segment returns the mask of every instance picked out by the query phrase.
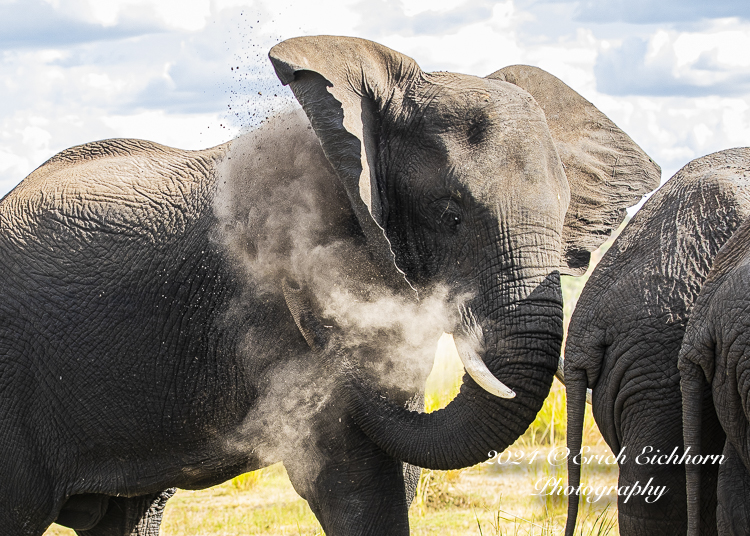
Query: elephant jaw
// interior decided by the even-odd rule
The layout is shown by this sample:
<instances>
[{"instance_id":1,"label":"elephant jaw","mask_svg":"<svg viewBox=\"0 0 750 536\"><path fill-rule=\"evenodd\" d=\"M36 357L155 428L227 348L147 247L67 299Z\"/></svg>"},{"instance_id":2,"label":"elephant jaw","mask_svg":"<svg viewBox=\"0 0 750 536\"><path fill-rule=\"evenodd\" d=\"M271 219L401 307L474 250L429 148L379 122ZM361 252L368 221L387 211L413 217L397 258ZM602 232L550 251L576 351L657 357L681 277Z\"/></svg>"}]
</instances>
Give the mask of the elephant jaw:
<instances>
[{"instance_id":1,"label":"elephant jaw","mask_svg":"<svg viewBox=\"0 0 750 536\"><path fill-rule=\"evenodd\" d=\"M462 333L454 338L455 345L464 368L471 378L482 388L490 394L503 398L512 398L516 396L515 392L496 378L488 368L481 357L485 350L483 330L469 308L461 307L460 311L462 320Z\"/></svg>"}]
</instances>

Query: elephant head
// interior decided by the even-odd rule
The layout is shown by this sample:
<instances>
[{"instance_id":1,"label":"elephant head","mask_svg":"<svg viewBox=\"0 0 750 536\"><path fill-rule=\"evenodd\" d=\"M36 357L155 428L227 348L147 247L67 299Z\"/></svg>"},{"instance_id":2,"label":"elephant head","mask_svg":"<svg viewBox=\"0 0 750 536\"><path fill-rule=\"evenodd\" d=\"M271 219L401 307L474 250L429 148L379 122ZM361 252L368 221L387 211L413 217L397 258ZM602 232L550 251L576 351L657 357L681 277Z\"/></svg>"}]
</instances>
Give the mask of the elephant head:
<instances>
[{"instance_id":1,"label":"elephant head","mask_svg":"<svg viewBox=\"0 0 750 536\"><path fill-rule=\"evenodd\" d=\"M308 116L326 156L344 186L373 260L399 285L421 291L441 283L457 294L468 294L463 334L456 337L462 354L471 354L495 393L511 395L492 380L498 378L517 395L504 399L488 392L467 376L458 395L445 409L429 414L414 413L380 398L369 385L349 374L346 392L354 418L367 435L393 457L423 467L446 469L468 466L486 459L488 451L504 449L526 430L547 396L557 364L562 336L562 301L558 273L581 274L587 267L590 254L622 219L626 209L658 184L660 169L636 144L596 108L555 77L537 68L522 66L507 67L484 78L444 72L424 73L411 58L372 42L354 38L320 36L290 39L275 46L269 55L281 82L289 85Z\"/></svg>"}]
</instances>

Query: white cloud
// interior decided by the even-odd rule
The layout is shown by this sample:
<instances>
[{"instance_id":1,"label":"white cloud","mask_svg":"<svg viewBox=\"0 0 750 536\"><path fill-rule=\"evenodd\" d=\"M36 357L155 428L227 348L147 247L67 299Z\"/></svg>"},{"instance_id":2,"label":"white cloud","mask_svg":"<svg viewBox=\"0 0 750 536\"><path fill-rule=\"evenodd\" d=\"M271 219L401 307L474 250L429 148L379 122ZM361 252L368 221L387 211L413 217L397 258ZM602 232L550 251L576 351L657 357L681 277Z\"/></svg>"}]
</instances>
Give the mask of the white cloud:
<instances>
[{"instance_id":1,"label":"white cloud","mask_svg":"<svg viewBox=\"0 0 750 536\"><path fill-rule=\"evenodd\" d=\"M642 24L701 21L707 19L736 16L750 18L750 5L744 0L661 0L657 2L650 0L581 0L576 2L576 19L583 22L600 23L625 22L635 24Z\"/></svg>"},{"instance_id":2,"label":"white cloud","mask_svg":"<svg viewBox=\"0 0 750 536\"><path fill-rule=\"evenodd\" d=\"M230 140L240 133L240 128L227 122L222 113L208 114L168 114L163 111L149 111L134 114L122 115L111 115L102 119L103 123L114 132L128 132L128 137L150 140L155 140L164 145L195 150L214 146Z\"/></svg>"},{"instance_id":3,"label":"white cloud","mask_svg":"<svg viewBox=\"0 0 750 536\"><path fill-rule=\"evenodd\" d=\"M485 76L507 65L522 61L524 51L519 45L514 29L527 15L515 9L512 0L491 4L484 2L456 2L444 3L441 13L434 9L414 11L417 15L427 13L434 17L439 13L446 14L445 19L453 21L444 32L417 31L423 23L414 16L409 19L401 10L401 2L395 1L387 3L389 11L387 18L378 19L359 26L365 32L369 31L376 35L369 37L412 57L426 70L448 70L481 76ZM474 16L486 8L488 16ZM462 13L461 17L454 16L457 12ZM456 23L463 17L464 23Z\"/></svg>"},{"instance_id":4,"label":"white cloud","mask_svg":"<svg viewBox=\"0 0 750 536\"><path fill-rule=\"evenodd\" d=\"M427 11L446 12L455 9L463 4L466 0L405 0L402 2L403 6L403 13L408 17Z\"/></svg>"},{"instance_id":5,"label":"white cloud","mask_svg":"<svg viewBox=\"0 0 750 536\"><path fill-rule=\"evenodd\" d=\"M693 32L680 33L671 44L674 50L677 61L677 68L689 67L700 60L708 54L714 54L716 64L714 68L729 67L750 67L750 54L746 54L750 47L750 24L736 24L733 29L697 33Z\"/></svg>"},{"instance_id":6,"label":"white cloud","mask_svg":"<svg viewBox=\"0 0 750 536\"><path fill-rule=\"evenodd\" d=\"M38 126L31 125L24 128L21 132L21 137L24 144L37 150L42 149L46 150L52 137L48 131ZM41 121L39 122L46 123L46 121Z\"/></svg>"},{"instance_id":7,"label":"white cloud","mask_svg":"<svg viewBox=\"0 0 750 536\"><path fill-rule=\"evenodd\" d=\"M217 0L217 5L224 9L230 7L242 7L245 14L257 14L258 26L249 21L244 28L237 27L236 30L243 31L252 39L273 37L278 41L295 36L320 34L357 36L364 37L355 27L362 21L361 10L357 7L362 0L320 0L316 1L290 0L278 2L274 0L259 0L254 3L246 0ZM248 26L253 26L252 33Z\"/></svg>"},{"instance_id":8,"label":"white cloud","mask_svg":"<svg viewBox=\"0 0 750 536\"><path fill-rule=\"evenodd\" d=\"M126 11L116 24L105 25L94 17L91 9L85 0L61 0L54 2L46 2L42 0L25 0L21 2L0 3L0 49L9 50L23 48L45 49L72 46L82 43L117 40L164 31L165 27L153 14L153 10L150 4L140 5Z\"/></svg>"},{"instance_id":9,"label":"white cloud","mask_svg":"<svg viewBox=\"0 0 750 536\"><path fill-rule=\"evenodd\" d=\"M139 137L183 148L200 148L223 142L290 101L290 92L280 86L266 57L268 49L283 38L314 34L354 35L378 41L415 58L425 70L450 70L483 76L512 63L535 64L555 74L605 112L671 174L689 160L723 148L748 144L750 133L750 24L741 8L723 19L701 20L700 16L729 12L732 2L721 2L720 9L704 8L691 0L672 17L692 21L688 27L664 21L669 13L640 2L608 2L609 10L593 11L593 4L559 0L403 0L284 0L275 3L270 0L40 0L16 1L0 0L0 169L0 194L60 149L84 142L109 137ZM624 17L639 21L639 25L616 22Z\"/></svg>"},{"instance_id":10,"label":"white cloud","mask_svg":"<svg viewBox=\"0 0 750 536\"><path fill-rule=\"evenodd\" d=\"M155 18L173 28L191 31L199 30L205 27L207 19L211 13L211 0L161 0L157 2L142 0L87 0L87 9L94 20L106 26L113 26L122 19L124 15L137 11L142 14L152 13Z\"/></svg>"},{"instance_id":11,"label":"white cloud","mask_svg":"<svg viewBox=\"0 0 750 536\"><path fill-rule=\"evenodd\" d=\"M700 31L680 31L673 29L659 29L646 39L636 38L626 39L620 46L611 48L600 55L595 68L600 90L617 95L639 94L646 95L736 95L750 92L750 56L745 51L750 50L750 23L734 19L726 19L704 24Z\"/></svg>"}]
</instances>

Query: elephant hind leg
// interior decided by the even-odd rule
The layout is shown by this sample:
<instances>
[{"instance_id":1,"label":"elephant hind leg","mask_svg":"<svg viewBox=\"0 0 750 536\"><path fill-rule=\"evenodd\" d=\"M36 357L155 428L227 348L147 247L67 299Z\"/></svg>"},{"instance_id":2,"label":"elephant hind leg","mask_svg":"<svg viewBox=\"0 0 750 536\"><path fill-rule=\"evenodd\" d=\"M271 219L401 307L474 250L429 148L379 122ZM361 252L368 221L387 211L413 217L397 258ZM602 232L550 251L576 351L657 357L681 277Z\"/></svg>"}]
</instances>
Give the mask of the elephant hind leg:
<instances>
[{"instance_id":1,"label":"elephant hind leg","mask_svg":"<svg viewBox=\"0 0 750 536\"><path fill-rule=\"evenodd\" d=\"M77 530L76 533L80 536L158 536L164 509L169 498L173 496L176 490L172 488L162 492L144 496L132 497L109 497L106 512L96 526L87 530Z\"/></svg>"},{"instance_id":2,"label":"elephant hind leg","mask_svg":"<svg viewBox=\"0 0 750 536\"><path fill-rule=\"evenodd\" d=\"M620 534L625 536L684 535L687 530L687 504L684 466L675 462L682 453L681 396L678 385L672 385L670 389L642 389L634 394L630 394L622 405L621 422L621 445L626 448L629 457L620 467L618 486L622 491L618 496L618 514ZM676 450L675 458L666 464L666 460ZM657 487L663 492L660 497ZM664 463L657 463L660 458Z\"/></svg>"},{"instance_id":3,"label":"elephant hind leg","mask_svg":"<svg viewBox=\"0 0 750 536\"><path fill-rule=\"evenodd\" d=\"M736 450L727 440L724 450L724 461L719 468L717 500L718 504L716 512L719 534L724 534L734 536L746 535L750 534L750 475Z\"/></svg>"}]
</instances>

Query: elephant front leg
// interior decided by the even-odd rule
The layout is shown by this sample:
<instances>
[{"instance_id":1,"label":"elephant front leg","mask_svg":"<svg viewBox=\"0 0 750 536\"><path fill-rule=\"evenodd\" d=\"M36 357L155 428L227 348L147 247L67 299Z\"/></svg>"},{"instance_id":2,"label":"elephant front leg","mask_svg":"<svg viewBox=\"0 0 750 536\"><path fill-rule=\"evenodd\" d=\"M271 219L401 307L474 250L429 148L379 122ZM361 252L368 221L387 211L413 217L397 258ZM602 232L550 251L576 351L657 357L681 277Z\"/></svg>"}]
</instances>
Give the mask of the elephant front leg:
<instances>
[{"instance_id":1,"label":"elephant front leg","mask_svg":"<svg viewBox=\"0 0 750 536\"><path fill-rule=\"evenodd\" d=\"M307 500L327 536L409 535L408 506L405 488L403 464L387 455L357 429L349 427L343 434L331 439L330 444L320 449L324 458L317 463L304 462L304 452L297 459L284 461L291 481L298 493Z\"/></svg>"},{"instance_id":2,"label":"elephant front leg","mask_svg":"<svg viewBox=\"0 0 750 536\"><path fill-rule=\"evenodd\" d=\"M162 492L144 496L132 497L110 497L106 513L98 524L91 529L83 531L76 531L79 536L158 536L160 526L167 500L173 496L176 491L175 487Z\"/></svg>"},{"instance_id":3,"label":"elephant front leg","mask_svg":"<svg viewBox=\"0 0 750 536\"><path fill-rule=\"evenodd\" d=\"M717 497L717 525L719 534L737 536L750 534L750 475L740 457L728 440L723 451L724 460L719 469Z\"/></svg>"}]
</instances>

